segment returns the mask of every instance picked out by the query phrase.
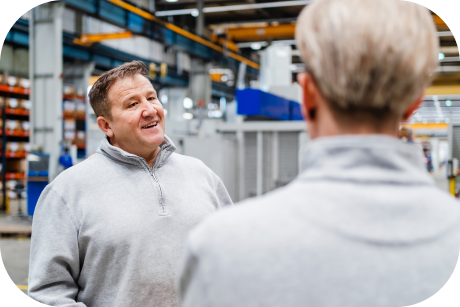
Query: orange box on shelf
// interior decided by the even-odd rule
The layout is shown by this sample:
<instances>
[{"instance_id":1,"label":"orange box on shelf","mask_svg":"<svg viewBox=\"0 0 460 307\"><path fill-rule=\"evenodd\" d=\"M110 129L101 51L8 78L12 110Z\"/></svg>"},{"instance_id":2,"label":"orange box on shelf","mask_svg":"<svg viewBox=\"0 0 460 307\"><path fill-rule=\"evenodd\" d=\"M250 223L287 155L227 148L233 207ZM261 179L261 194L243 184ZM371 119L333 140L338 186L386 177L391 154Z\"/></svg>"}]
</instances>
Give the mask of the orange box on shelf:
<instances>
[{"instance_id":1,"label":"orange box on shelf","mask_svg":"<svg viewBox=\"0 0 460 307\"><path fill-rule=\"evenodd\" d=\"M26 152L6 152L5 154L7 158L26 158L27 154Z\"/></svg>"},{"instance_id":2,"label":"orange box on shelf","mask_svg":"<svg viewBox=\"0 0 460 307\"><path fill-rule=\"evenodd\" d=\"M10 180L11 179L24 179L25 177L25 173L6 173L6 179Z\"/></svg>"},{"instance_id":3,"label":"orange box on shelf","mask_svg":"<svg viewBox=\"0 0 460 307\"><path fill-rule=\"evenodd\" d=\"M8 114L21 115L25 116L29 116L30 112L29 110L17 109L9 108L5 108L5 113Z\"/></svg>"},{"instance_id":4,"label":"orange box on shelf","mask_svg":"<svg viewBox=\"0 0 460 307\"><path fill-rule=\"evenodd\" d=\"M0 84L0 92L9 93L13 93L25 95L29 95L30 91L30 89L18 87L15 87L4 84Z\"/></svg>"}]
</instances>

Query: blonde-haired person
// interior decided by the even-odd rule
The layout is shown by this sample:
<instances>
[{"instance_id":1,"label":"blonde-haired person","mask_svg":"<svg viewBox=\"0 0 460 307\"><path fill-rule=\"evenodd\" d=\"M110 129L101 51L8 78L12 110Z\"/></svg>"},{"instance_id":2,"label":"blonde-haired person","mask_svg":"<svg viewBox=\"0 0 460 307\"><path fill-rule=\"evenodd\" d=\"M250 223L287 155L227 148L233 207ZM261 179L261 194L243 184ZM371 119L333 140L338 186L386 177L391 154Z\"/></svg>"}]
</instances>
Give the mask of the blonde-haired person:
<instances>
[{"instance_id":1,"label":"blonde-haired person","mask_svg":"<svg viewBox=\"0 0 460 307\"><path fill-rule=\"evenodd\" d=\"M460 221L460 208L457 202L446 193L436 188L424 165L422 153L415 145L405 144L397 138L399 123L409 117L422 101L424 91L437 64L437 46L435 29L428 10L410 2L395 0L318 0L305 8L299 17L296 36L298 46L306 64L306 73L300 74L298 80L303 89L303 109L312 143L303 154L303 171L291 184L259 198L246 201L233 209L225 210L208 219L194 230L189 237L180 280L180 291L184 306L334 306L349 307L408 306L429 298L445 284L454 270L459 253Z\"/></svg>"}]
</instances>

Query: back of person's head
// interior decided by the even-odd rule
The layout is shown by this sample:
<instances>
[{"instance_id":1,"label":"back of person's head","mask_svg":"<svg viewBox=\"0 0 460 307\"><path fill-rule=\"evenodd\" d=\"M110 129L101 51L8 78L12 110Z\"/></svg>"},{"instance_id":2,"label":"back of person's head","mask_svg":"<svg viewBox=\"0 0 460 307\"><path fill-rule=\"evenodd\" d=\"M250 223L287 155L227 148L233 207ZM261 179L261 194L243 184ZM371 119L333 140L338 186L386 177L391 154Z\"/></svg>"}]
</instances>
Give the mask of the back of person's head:
<instances>
[{"instance_id":1,"label":"back of person's head","mask_svg":"<svg viewBox=\"0 0 460 307\"><path fill-rule=\"evenodd\" d=\"M431 76L438 64L438 41L433 20L428 10L420 5L400 0L317 0L305 8L299 16L296 33L297 46L305 63L306 71L310 75L337 121L343 124L353 122L355 114L366 115L373 121L386 120L390 117L402 117L412 103L423 94L424 90L431 82Z\"/></svg>"}]
</instances>

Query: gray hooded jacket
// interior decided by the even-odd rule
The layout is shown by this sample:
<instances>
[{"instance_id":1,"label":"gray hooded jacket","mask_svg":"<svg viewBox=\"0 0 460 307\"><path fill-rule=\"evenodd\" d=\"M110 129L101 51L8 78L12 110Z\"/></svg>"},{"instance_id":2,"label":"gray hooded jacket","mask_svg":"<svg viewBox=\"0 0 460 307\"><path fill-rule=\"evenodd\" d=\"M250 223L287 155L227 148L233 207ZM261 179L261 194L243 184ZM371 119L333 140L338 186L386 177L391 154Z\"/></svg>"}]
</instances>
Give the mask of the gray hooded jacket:
<instances>
[{"instance_id":1,"label":"gray hooded jacket","mask_svg":"<svg viewBox=\"0 0 460 307\"><path fill-rule=\"evenodd\" d=\"M245 201L233 209L223 210L205 221L192 231L187 244L187 253L182 272L180 285L185 307L293 306L330 307L391 307L412 305L433 295L445 284L455 268L459 252L460 203L446 193L436 188L425 167L421 150L414 145L404 144L395 138L371 135L330 137L313 141L303 156L303 171L294 182L262 197Z\"/></svg>"},{"instance_id":2,"label":"gray hooded jacket","mask_svg":"<svg viewBox=\"0 0 460 307\"><path fill-rule=\"evenodd\" d=\"M33 222L29 278L29 295L35 300L53 306L77 307L178 306L178 296L175 289L178 263L188 232L206 216L223 206L233 204L221 180L199 160L173 153L175 146L166 135L152 170L143 158L133 155L113 146L105 138L96 153L83 162L63 172L44 190L37 204Z\"/></svg>"}]
</instances>

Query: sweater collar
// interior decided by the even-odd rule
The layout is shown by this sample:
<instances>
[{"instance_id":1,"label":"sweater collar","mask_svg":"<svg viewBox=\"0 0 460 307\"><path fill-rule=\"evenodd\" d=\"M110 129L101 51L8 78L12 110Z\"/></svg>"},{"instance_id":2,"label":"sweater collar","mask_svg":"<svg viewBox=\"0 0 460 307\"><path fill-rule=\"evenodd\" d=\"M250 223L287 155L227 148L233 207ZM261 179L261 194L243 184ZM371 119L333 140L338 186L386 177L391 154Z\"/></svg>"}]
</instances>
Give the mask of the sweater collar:
<instances>
[{"instance_id":1,"label":"sweater collar","mask_svg":"<svg viewBox=\"0 0 460 307\"><path fill-rule=\"evenodd\" d=\"M140 163L148 165L144 158L138 156L127 152L121 149L110 144L107 137L104 137L101 142L100 146L97 151L97 152L108 156L115 160L126 163L131 164L137 165ZM160 150L155 160L154 168L158 168L164 165L169 157L176 149L176 147L172 141L168 136L164 135L164 141L160 145Z\"/></svg>"},{"instance_id":2,"label":"sweater collar","mask_svg":"<svg viewBox=\"0 0 460 307\"><path fill-rule=\"evenodd\" d=\"M312 141L302 154L302 172L299 179L316 180L326 179L333 180L353 181L367 183L411 184L434 184L434 181L426 170L423 153L419 147L413 144L407 144L394 137L379 135L344 135L346 136L323 137Z\"/></svg>"}]
</instances>

